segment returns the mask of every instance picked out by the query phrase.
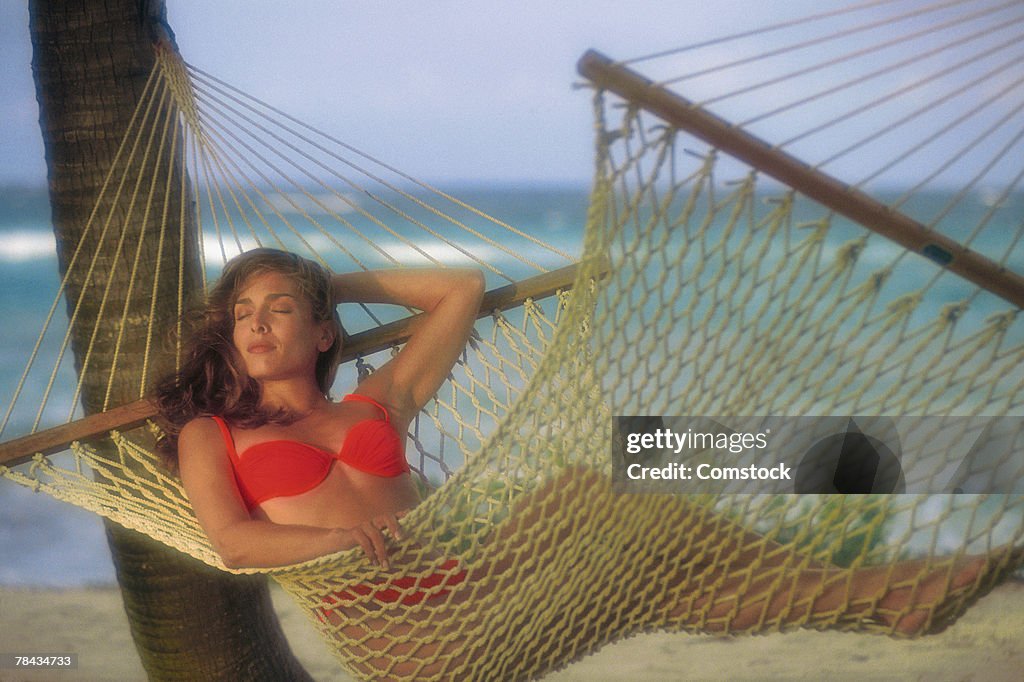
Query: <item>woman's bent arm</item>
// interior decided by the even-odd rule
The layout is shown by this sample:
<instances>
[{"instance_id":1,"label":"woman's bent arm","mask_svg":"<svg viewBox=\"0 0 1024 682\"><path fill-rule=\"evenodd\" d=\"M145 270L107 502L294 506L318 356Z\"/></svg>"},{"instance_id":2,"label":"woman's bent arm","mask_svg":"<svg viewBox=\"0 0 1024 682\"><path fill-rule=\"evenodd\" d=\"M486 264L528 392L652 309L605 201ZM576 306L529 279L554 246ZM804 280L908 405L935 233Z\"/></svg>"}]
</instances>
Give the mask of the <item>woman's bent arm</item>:
<instances>
[{"instance_id":1,"label":"woman's bent arm","mask_svg":"<svg viewBox=\"0 0 1024 682\"><path fill-rule=\"evenodd\" d=\"M330 529L307 526L276 524L272 522L251 519L217 529L216 541L211 533L211 539L225 566L229 568L262 568L289 565L322 556L343 549L339 529Z\"/></svg>"},{"instance_id":2,"label":"woman's bent arm","mask_svg":"<svg viewBox=\"0 0 1024 682\"><path fill-rule=\"evenodd\" d=\"M380 565L386 570L390 568L387 556L386 540L376 524L384 525L383 516L372 522L366 522L353 528L323 528L310 526L278 524L270 521L254 520L243 521L221 529L218 534L219 542L214 544L225 566L229 568L263 568L290 565L343 550L361 547L374 564ZM393 515L387 520L393 536L398 536L397 519Z\"/></svg>"},{"instance_id":3,"label":"woman's bent arm","mask_svg":"<svg viewBox=\"0 0 1024 682\"><path fill-rule=\"evenodd\" d=\"M410 331L410 337L399 354L379 369L359 386L361 391L390 405L407 421L428 402L447 377L464 348L479 310L484 290L484 278L478 269L411 269L362 272L336 275L333 280L336 302L392 303L421 309L426 313L416 320Z\"/></svg>"}]
</instances>

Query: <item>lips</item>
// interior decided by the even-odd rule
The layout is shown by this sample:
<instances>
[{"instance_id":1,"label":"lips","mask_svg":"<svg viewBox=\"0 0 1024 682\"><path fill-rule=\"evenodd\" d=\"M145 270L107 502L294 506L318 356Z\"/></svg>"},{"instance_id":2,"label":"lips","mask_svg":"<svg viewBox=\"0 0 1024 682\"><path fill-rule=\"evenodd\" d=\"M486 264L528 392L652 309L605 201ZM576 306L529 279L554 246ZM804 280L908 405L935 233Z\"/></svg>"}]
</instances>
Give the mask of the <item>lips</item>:
<instances>
[{"instance_id":1,"label":"lips","mask_svg":"<svg viewBox=\"0 0 1024 682\"><path fill-rule=\"evenodd\" d=\"M256 354L265 353L273 350L273 346L270 344L261 342L252 344L247 347L247 352L251 354Z\"/></svg>"}]
</instances>

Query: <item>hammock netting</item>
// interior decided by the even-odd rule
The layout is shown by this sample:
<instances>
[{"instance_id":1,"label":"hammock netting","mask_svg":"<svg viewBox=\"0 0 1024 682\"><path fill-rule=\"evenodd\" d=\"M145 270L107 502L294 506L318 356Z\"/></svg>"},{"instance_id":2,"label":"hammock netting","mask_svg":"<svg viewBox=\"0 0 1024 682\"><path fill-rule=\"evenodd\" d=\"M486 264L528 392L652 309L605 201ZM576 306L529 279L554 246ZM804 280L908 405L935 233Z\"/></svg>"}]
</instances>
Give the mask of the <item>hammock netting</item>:
<instances>
[{"instance_id":1,"label":"hammock netting","mask_svg":"<svg viewBox=\"0 0 1024 682\"><path fill-rule=\"evenodd\" d=\"M124 223L159 218L143 238L169 244L195 238L204 282L214 279L227 258L255 245L286 247L335 269L474 264L484 270L491 290L509 285L522 296L485 313L451 379L410 428L409 457L427 498L403 520L411 539L394 543L393 572L379 571L354 550L267 572L301 604L345 667L360 677L521 678L538 676L625 635L658 629L728 634L808 627L905 634L897 625L916 605L888 606L897 591L928 595L924 630L941 628L1021 564L1024 524L1019 420L998 436L1003 447L967 472L980 493L838 495L630 494L611 490L613 415L794 415L937 416L926 434L941 452L978 438L976 417L1021 417L1024 337L1018 306L869 230L595 84L596 172L581 250L556 248L339 142L162 51L89 226L100 249L76 248L66 268L98 283L60 317L63 286L2 423L5 439L75 420L82 391L69 358L73 325L119 330L129 318L147 317L165 280L134 278L129 296L106 284L105 271L140 267L137 245L119 237ZM1019 180L1021 84L1007 65L1021 64L1021 3L939 3L927 6L872 2L769 28L790 46L741 58L746 33L628 63L673 74L657 84L699 94L694 109L713 110L839 178L858 168L856 187L1011 272L1022 265ZM3 469L3 477L88 509L226 571L192 513L180 483L156 463L152 424ZM375 328L397 319L395 311L365 307L342 312L352 338L370 338L338 375L345 390L395 351L390 341L373 342ZM169 330L149 329L136 395L144 398ZM942 486L961 462L950 459L922 473L907 465L907 487ZM885 180L903 164L920 164L920 185L889 192ZM119 382L117 335L101 371L109 388ZM973 116L955 119L942 109L957 98L972 102ZM716 70L701 53L737 45ZM808 73L832 68L819 93L808 88ZM100 308L87 323L75 317L86 298ZM966 585L956 583L964 563L979 555ZM183 283L173 296L183 310L189 297ZM794 71L769 60L800 58ZM385 589L401 598L386 603L373 595Z\"/></svg>"}]
</instances>

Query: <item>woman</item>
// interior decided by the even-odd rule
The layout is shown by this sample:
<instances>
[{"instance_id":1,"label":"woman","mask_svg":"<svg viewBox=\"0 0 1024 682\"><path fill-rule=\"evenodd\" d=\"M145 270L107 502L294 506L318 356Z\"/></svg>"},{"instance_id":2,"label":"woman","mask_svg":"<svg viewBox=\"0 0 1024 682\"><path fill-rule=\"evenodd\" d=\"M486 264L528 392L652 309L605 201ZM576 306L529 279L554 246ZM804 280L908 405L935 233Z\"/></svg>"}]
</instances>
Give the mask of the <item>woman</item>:
<instances>
[{"instance_id":1,"label":"woman","mask_svg":"<svg viewBox=\"0 0 1024 682\"><path fill-rule=\"evenodd\" d=\"M187 346L183 369L160 385L157 398L168 429L161 450L176 465L197 517L228 567L282 566L358 546L382 570L390 570L389 541L403 541L400 519L419 500L404 457L405 434L412 419L441 386L466 344L483 296L483 277L475 270L402 270L331 275L315 263L285 252L257 248L228 263ZM576 549L564 540L576 529L643 517L662 527L633 527L635 537L666 538L656 546L642 543L609 549L636 568L636 579L665 586L662 604L652 604L648 621L621 625L596 619L578 627L594 643L643 627L677 627L728 632L765 624L875 622L896 633L915 634L931 623L929 615L979 580L989 562L976 557L937 567L916 561L854 570L828 567L800 557L705 510L697 513L683 498L656 502L665 512L658 518L640 509L651 500L643 495L613 496L599 475L574 467L514 504L509 521L486 541L496 552L483 552L471 572L489 579L477 582L453 559L428 576L412 566L395 567L409 578L404 592L357 584L330 597L321 617L352 643L357 670L393 677L462 670L489 645L483 636L459 636L460 632L483 632L466 601L500 600L524 586L545 562L560 561ZM344 302L389 303L422 309L402 350L338 403L328 398L344 337L335 306ZM357 609L352 603L368 594L383 608L402 608L428 601L432 607L411 609L407 618L366 618L366 598ZM595 589L556 595L572 608L602 609ZM530 543L529 529L571 517L544 541ZM686 534L664 533L676 519L692 526ZM533 561L512 561L517 553Z\"/></svg>"},{"instance_id":2,"label":"woman","mask_svg":"<svg viewBox=\"0 0 1024 682\"><path fill-rule=\"evenodd\" d=\"M388 567L383 530L399 535L398 515L419 501L404 455L404 434L414 416L440 386L464 348L484 292L482 275L476 270L398 270L329 276L315 263L286 252L258 248L231 261L213 291L182 371L158 390L158 400L171 428L162 449L176 464L198 518L227 567L265 567L289 564L361 545L373 562ZM362 382L357 391L334 403L327 397L340 356L344 336L334 305L348 301L403 304L429 312L415 326L401 353ZM302 462L302 474L282 470L281 455L259 449L267 443L287 444L288 455ZM258 466L248 465L249 455L262 460ZM338 453L334 462L323 453ZM239 489L236 471L243 474Z\"/></svg>"}]
</instances>

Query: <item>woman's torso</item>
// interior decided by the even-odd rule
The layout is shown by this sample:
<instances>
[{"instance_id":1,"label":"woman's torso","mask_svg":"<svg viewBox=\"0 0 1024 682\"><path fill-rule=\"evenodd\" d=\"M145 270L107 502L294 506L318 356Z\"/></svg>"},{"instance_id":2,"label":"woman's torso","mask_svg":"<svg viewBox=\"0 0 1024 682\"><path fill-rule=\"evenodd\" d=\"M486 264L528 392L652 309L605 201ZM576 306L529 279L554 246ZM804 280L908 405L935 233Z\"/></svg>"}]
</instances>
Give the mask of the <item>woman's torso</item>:
<instances>
[{"instance_id":1,"label":"woman's torso","mask_svg":"<svg viewBox=\"0 0 1024 682\"><path fill-rule=\"evenodd\" d=\"M392 514L417 505L419 497L405 463L404 452L406 425L392 422L386 408L362 396L347 396L342 403L331 403L309 416L288 425L270 424L251 430L230 429L225 437L240 489L253 517L284 524L297 524L324 527L352 527L383 513Z\"/></svg>"}]
</instances>

